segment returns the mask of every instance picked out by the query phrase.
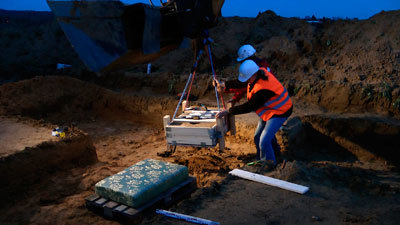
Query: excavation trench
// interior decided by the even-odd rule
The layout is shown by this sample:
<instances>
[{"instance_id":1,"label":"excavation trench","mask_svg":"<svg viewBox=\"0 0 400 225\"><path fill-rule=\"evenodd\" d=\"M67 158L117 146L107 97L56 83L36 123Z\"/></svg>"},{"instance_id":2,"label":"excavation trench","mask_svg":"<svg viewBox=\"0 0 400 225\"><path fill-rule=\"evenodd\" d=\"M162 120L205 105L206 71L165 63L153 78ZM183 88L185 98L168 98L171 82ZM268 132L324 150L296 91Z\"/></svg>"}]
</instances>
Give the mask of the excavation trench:
<instances>
[{"instance_id":1,"label":"excavation trench","mask_svg":"<svg viewBox=\"0 0 400 225\"><path fill-rule=\"evenodd\" d=\"M76 123L86 132L100 144L95 145L97 154L101 161L108 163L114 161L117 165L126 167L136 162L139 158L150 157L158 157L155 152L166 150L165 138L162 129L162 117L167 114L172 115L178 101L169 95L154 96L144 94L140 95L114 92L90 84L66 77L41 77L30 80L3 86L1 90L3 95L1 113L7 115L21 115L35 119L43 119L57 125L68 125ZM290 118L287 123L277 135L282 150L283 156L289 160L342 162L371 161L383 163L388 162L396 165L400 160L400 154L396 149L396 137L400 136L400 123L377 117L369 116L320 114ZM208 186L215 180L223 179L229 170L243 166L255 158L255 149L253 141L254 132L259 118L253 114L237 116L237 135L227 137L227 148L221 152L215 148L205 149L179 147L176 153L163 159L169 161L186 165L192 174L198 177L200 186ZM112 130L121 130L120 126L129 123L134 124L126 129L126 143L134 143L142 151L155 153L154 155L141 153L140 157L131 155L132 160L125 159L123 163L112 158L122 159L120 155L130 157L130 152L125 152L121 149L117 149L118 145L105 143L108 138L121 139L113 133L107 133L107 129ZM148 136L150 140L135 141L129 136ZM122 121L119 123L104 123L100 121ZM216 104L211 100L203 100L209 105ZM79 125L85 123L91 125L84 127ZM101 154L102 149L107 149Z\"/></svg>"},{"instance_id":2,"label":"excavation trench","mask_svg":"<svg viewBox=\"0 0 400 225\"><path fill-rule=\"evenodd\" d=\"M362 162L375 162L390 163L396 166L400 161L400 153L398 149L397 139L400 135L400 123L396 121L392 121L388 119L375 116L355 115L333 115L326 114L322 115L315 115L293 118L288 124L289 130L284 138L288 144L285 147L289 158L305 160L306 161L326 161L349 162L361 161Z\"/></svg>"}]
</instances>

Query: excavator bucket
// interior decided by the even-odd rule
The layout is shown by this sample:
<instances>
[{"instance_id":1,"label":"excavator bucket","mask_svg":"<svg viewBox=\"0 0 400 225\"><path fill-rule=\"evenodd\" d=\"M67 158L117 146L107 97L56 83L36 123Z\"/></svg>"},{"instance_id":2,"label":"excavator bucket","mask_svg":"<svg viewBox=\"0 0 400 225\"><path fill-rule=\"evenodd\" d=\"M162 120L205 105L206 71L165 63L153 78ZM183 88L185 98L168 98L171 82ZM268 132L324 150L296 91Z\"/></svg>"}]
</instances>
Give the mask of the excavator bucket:
<instances>
[{"instance_id":1,"label":"excavator bucket","mask_svg":"<svg viewBox=\"0 0 400 225\"><path fill-rule=\"evenodd\" d=\"M46 0L49 6L72 46L80 58L89 69L95 72L121 68L129 65L149 62L179 46L185 37L197 38L203 30L215 25L216 18L219 14L224 0L180 0L170 1L162 7L158 7L141 3L125 5L118 0ZM216 7L213 1L220 2Z\"/></svg>"},{"instance_id":2,"label":"excavator bucket","mask_svg":"<svg viewBox=\"0 0 400 225\"><path fill-rule=\"evenodd\" d=\"M92 71L97 72L103 69L130 52L130 50L137 50L136 53L149 54L160 52L160 27L161 17L160 12L157 8L142 4L135 4L130 6L126 6L119 1L113 0L106 1L102 0L80 1L73 0L69 1L47 0L48 4L58 21L61 27L74 49L85 64Z\"/></svg>"}]
</instances>

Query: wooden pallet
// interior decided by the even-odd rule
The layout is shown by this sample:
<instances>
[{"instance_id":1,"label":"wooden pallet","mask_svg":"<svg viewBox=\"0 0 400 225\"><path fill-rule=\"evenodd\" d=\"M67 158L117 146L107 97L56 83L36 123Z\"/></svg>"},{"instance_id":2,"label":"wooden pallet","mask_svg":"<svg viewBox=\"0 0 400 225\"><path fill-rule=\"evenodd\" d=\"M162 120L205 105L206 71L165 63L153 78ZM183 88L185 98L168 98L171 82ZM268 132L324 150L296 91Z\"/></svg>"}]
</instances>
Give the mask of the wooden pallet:
<instances>
[{"instance_id":1,"label":"wooden pallet","mask_svg":"<svg viewBox=\"0 0 400 225\"><path fill-rule=\"evenodd\" d=\"M124 205L102 197L96 194L91 195L85 198L86 205L87 209L92 211L99 215L101 215L108 219L119 220L117 221L131 223L140 221L144 213L153 209L155 210L156 207L161 208L168 208L173 204L180 201L185 198L190 197L190 195L197 187L196 178L190 177L180 184L163 193L159 196L151 201L142 206L138 208L133 208L129 206Z\"/></svg>"}]
</instances>

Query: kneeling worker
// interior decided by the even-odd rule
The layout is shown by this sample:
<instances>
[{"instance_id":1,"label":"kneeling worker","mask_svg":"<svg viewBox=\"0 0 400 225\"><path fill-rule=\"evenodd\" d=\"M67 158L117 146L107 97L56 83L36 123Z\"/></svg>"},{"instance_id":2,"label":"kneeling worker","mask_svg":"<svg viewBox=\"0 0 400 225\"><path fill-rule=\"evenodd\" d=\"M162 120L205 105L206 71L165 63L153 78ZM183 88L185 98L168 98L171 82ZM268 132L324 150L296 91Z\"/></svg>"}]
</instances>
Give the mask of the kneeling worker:
<instances>
[{"instance_id":1,"label":"kneeling worker","mask_svg":"<svg viewBox=\"0 0 400 225\"><path fill-rule=\"evenodd\" d=\"M253 60L245 60L240 66L238 80L241 82L233 81L223 82L215 81L213 85L217 85L219 93L226 89L230 89L232 85L236 86L240 83L245 86L247 86L247 102L241 105L235 106L229 109L229 111L225 110L220 112L216 115L217 118L221 118L229 113L235 115L248 113L254 111L257 113L260 118L255 134L254 139L257 151L257 158L267 162L268 160L272 160L274 165L277 163L272 145L272 141L276 133L282 125L292 113L293 106L288 92L276 78L273 74L269 72L264 68L258 66Z\"/></svg>"}]
</instances>

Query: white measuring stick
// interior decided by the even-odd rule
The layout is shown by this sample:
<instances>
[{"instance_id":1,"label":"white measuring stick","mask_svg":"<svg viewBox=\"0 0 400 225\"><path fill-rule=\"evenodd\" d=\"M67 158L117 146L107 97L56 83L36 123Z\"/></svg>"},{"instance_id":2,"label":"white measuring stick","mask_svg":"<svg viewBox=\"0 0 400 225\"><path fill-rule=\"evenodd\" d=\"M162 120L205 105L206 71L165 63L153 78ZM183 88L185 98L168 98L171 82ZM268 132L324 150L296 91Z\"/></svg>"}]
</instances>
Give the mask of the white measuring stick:
<instances>
[{"instance_id":1,"label":"white measuring stick","mask_svg":"<svg viewBox=\"0 0 400 225\"><path fill-rule=\"evenodd\" d=\"M261 175L238 169L233 169L235 170L230 171L229 174L257 182L270 185L276 187L302 194L306 193L309 189L309 187L304 186L277 179L266 176Z\"/></svg>"},{"instance_id":2,"label":"white measuring stick","mask_svg":"<svg viewBox=\"0 0 400 225\"><path fill-rule=\"evenodd\" d=\"M198 224L213 225L219 225L220 223L196 217L186 215L178 213L160 209L156 209L156 213L159 214L173 218L180 219L190 222Z\"/></svg>"}]
</instances>

